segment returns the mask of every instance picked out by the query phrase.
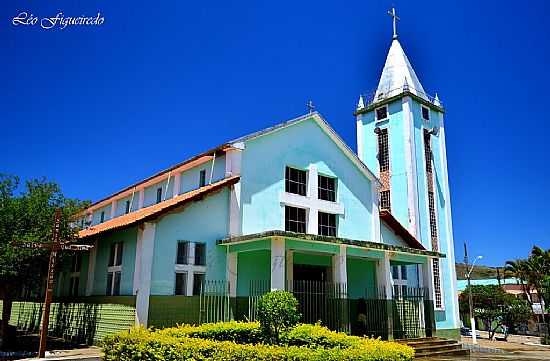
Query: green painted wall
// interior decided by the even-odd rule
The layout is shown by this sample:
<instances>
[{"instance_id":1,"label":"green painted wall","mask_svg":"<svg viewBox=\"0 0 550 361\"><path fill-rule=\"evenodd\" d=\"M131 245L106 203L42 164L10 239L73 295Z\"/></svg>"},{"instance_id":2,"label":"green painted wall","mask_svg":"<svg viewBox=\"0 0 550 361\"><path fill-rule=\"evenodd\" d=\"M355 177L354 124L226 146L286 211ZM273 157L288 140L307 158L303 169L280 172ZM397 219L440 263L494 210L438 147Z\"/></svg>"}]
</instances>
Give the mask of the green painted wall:
<instances>
[{"instance_id":1,"label":"green painted wall","mask_svg":"<svg viewBox=\"0 0 550 361\"><path fill-rule=\"evenodd\" d=\"M107 274L107 270L111 244L115 242L123 242L123 253L120 295L132 295L133 291L133 281L135 265L135 259L137 236L137 226L108 234L99 239L97 253L96 262L94 272L94 278L93 295L106 295Z\"/></svg>"},{"instance_id":2,"label":"green painted wall","mask_svg":"<svg viewBox=\"0 0 550 361\"><path fill-rule=\"evenodd\" d=\"M323 266L330 267L332 263L331 256L318 255L295 252L293 256L293 260L294 264L301 264L308 265Z\"/></svg>"},{"instance_id":3,"label":"green painted wall","mask_svg":"<svg viewBox=\"0 0 550 361\"><path fill-rule=\"evenodd\" d=\"M237 296L249 296L250 281L261 281L270 282L271 276L270 270L271 260L271 255L270 251L264 250L258 250L260 251L245 252L239 253L237 263L238 270L237 283Z\"/></svg>"},{"instance_id":4,"label":"green painted wall","mask_svg":"<svg viewBox=\"0 0 550 361\"><path fill-rule=\"evenodd\" d=\"M376 265L374 261L357 258L352 258L348 257L347 260L348 293L348 297L352 299L364 298L368 295L372 295L376 289Z\"/></svg>"},{"instance_id":5,"label":"green painted wall","mask_svg":"<svg viewBox=\"0 0 550 361\"><path fill-rule=\"evenodd\" d=\"M149 300L149 304L148 325L155 327L170 327L175 326L178 324L198 324L200 317L200 296L151 296Z\"/></svg>"},{"instance_id":6,"label":"green painted wall","mask_svg":"<svg viewBox=\"0 0 550 361\"><path fill-rule=\"evenodd\" d=\"M132 305L109 303L92 303L88 302L78 303L73 302L69 303L54 302L51 306L49 327L48 331L51 336L59 337L79 343L92 344L97 344L107 335L127 330L135 324L135 309ZM42 303L34 302L14 302L9 323L21 330L27 332L38 332L43 308ZM123 302L129 301L123 297ZM112 301L118 298L113 296Z\"/></svg>"}]
</instances>

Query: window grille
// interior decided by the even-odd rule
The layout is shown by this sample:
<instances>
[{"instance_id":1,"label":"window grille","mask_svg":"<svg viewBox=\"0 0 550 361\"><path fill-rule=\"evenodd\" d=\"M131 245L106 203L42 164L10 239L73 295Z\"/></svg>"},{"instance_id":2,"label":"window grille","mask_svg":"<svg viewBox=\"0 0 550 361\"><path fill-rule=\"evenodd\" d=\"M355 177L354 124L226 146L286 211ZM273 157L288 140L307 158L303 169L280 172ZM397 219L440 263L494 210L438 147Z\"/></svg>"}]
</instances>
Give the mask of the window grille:
<instances>
[{"instance_id":1,"label":"window grille","mask_svg":"<svg viewBox=\"0 0 550 361\"><path fill-rule=\"evenodd\" d=\"M204 284L205 280L205 274L201 273L194 273L193 276L193 295L196 296L200 295L201 289Z\"/></svg>"},{"instance_id":2,"label":"window grille","mask_svg":"<svg viewBox=\"0 0 550 361\"><path fill-rule=\"evenodd\" d=\"M337 233L336 216L335 214L331 214L320 212L318 214L318 234L320 235L336 237Z\"/></svg>"},{"instance_id":3,"label":"window grille","mask_svg":"<svg viewBox=\"0 0 550 361\"><path fill-rule=\"evenodd\" d=\"M305 196L307 191L307 175L306 171L293 168L289 167L286 167L285 174L285 192L297 194Z\"/></svg>"},{"instance_id":4,"label":"window grille","mask_svg":"<svg viewBox=\"0 0 550 361\"><path fill-rule=\"evenodd\" d=\"M391 195L389 190L385 190L380 192L380 209L391 211Z\"/></svg>"},{"instance_id":5,"label":"window grille","mask_svg":"<svg viewBox=\"0 0 550 361\"><path fill-rule=\"evenodd\" d=\"M286 206L285 209L285 230L298 233L306 233L306 210L301 208Z\"/></svg>"},{"instance_id":6,"label":"window grille","mask_svg":"<svg viewBox=\"0 0 550 361\"><path fill-rule=\"evenodd\" d=\"M336 200L336 178L327 177L319 175L318 178L318 198L324 200L335 202Z\"/></svg>"},{"instance_id":7,"label":"window grille","mask_svg":"<svg viewBox=\"0 0 550 361\"><path fill-rule=\"evenodd\" d=\"M389 146L388 129L381 129L378 135L378 152L380 172L384 172L389 171Z\"/></svg>"},{"instance_id":8,"label":"window grille","mask_svg":"<svg viewBox=\"0 0 550 361\"><path fill-rule=\"evenodd\" d=\"M206 265L206 245L203 243L195 243L195 265L199 265L202 266Z\"/></svg>"}]
</instances>

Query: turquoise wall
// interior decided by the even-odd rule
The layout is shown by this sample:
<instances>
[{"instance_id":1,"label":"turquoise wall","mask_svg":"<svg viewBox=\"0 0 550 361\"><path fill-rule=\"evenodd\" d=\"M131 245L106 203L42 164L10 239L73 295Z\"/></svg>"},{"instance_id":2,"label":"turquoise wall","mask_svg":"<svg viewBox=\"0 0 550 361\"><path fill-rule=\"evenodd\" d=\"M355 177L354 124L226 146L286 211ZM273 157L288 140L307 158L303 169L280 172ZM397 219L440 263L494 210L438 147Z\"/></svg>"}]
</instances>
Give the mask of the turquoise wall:
<instances>
[{"instance_id":1,"label":"turquoise wall","mask_svg":"<svg viewBox=\"0 0 550 361\"><path fill-rule=\"evenodd\" d=\"M180 193L183 193L199 188L200 171L204 169L206 172L206 181L208 184L212 167L212 161L210 161L201 165L190 169L182 173L180 183ZM214 162L213 182L223 179L225 176L225 155L216 158Z\"/></svg>"},{"instance_id":2,"label":"turquoise wall","mask_svg":"<svg viewBox=\"0 0 550 361\"><path fill-rule=\"evenodd\" d=\"M356 299L363 298L373 293L377 287L376 278L376 262L359 258L355 258L347 257L348 297L352 299Z\"/></svg>"},{"instance_id":3,"label":"turquoise wall","mask_svg":"<svg viewBox=\"0 0 550 361\"><path fill-rule=\"evenodd\" d=\"M96 225L100 223L101 223L101 212L104 211L105 213L104 217L104 221L106 221L110 219L111 206L110 204L108 205L103 207L93 212L92 221L92 225Z\"/></svg>"},{"instance_id":4,"label":"turquoise wall","mask_svg":"<svg viewBox=\"0 0 550 361\"><path fill-rule=\"evenodd\" d=\"M151 295L173 295L175 282L175 265L178 239L206 243L206 261L207 269L206 278L213 280L222 280L226 279L225 267L226 261L225 248L216 245L216 241L226 237L228 233L228 220L229 190L225 188L219 192L208 196L199 202L195 202L190 204L177 213L168 214L160 219L156 225L151 287Z\"/></svg>"},{"instance_id":5,"label":"turquoise wall","mask_svg":"<svg viewBox=\"0 0 550 361\"><path fill-rule=\"evenodd\" d=\"M269 287L271 276L270 270L271 264L271 254L269 250L260 250L258 251L242 252L238 253L237 266L238 270L237 283L237 296L248 296L249 294L250 285L251 281L261 281L268 287Z\"/></svg>"},{"instance_id":6,"label":"turquoise wall","mask_svg":"<svg viewBox=\"0 0 550 361\"><path fill-rule=\"evenodd\" d=\"M102 236L99 240L94 273L93 295L105 295L106 291L107 277L107 270L111 244L115 242L123 242L123 254L121 280L120 295L132 295L133 291L133 279L135 267L135 259L137 235L137 227L133 227Z\"/></svg>"},{"instance_id":7,"label":"turquoise wall","mask_svg":"<svg viewBox=\"0 0 550 361\"><path fill-rule=\"evenodd\" d=\"M369 240L373 239L371 221L372 213L371 182L345 155L312 118L280 130L274 133L247 141L243 153L241 177L242 230L244 235L269 230L284 230L284 208L280 203L279 197L284 191L284 183L285 169L287 165L303 169L307 169L310 164L316 165L319 173L338 178L338 191L337 200L345 206L345 216L338 216L338 236L347 238Z\"/></svg>"}]
</instances>

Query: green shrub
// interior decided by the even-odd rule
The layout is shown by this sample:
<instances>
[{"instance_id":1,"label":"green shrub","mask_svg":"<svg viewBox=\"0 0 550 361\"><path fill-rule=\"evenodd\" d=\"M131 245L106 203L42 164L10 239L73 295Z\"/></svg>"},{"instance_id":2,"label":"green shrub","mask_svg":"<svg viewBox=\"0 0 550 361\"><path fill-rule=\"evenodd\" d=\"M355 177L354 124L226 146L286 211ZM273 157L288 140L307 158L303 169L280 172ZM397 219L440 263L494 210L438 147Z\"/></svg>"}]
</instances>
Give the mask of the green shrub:
<instances>
[{"instance_id":1,"label":"green shrub","mask_svg":"<svg viewBox=\"0 0 550 361\"><path fill-rule=\"evenodd\" d=\"M181 325L177 327L164 329L157 331L160 334L178 337L187 337L200 338L219 341L231 341L237 343L254 344L262 341L262 337L259 322L246 322L228 321L230 322L208 323L197 326L185 325Z\"/></svg>"},{"instance_id":2,"label":"green shrub","mask_svg":"<svg viewBox=\"0 0 550 361\"><path fill-rule=\"evenodd\" d=\"M330 348L345 348L358 346L362 339L361 337L349 336L344 333L335 332L318 324L313 325L309 324L301 324L291 329L282 335L282 341L286 344L294 346L300 346Z\"/></svg>"},{"instance_id":3,"label":"green shrub","mask_svg":"<svg viewBox=\"0 0 550 361\"><path fill-rule=\"evenodd\" d=\"M395 360L400 361L408 361L414 358L414 350L407 346L391 342L387 342L374 339L359 338L357 345L345 348L316 348L293 346L286 347L261 344L239 344L228 341L216 341L184 336L178 337L168 332L152 331L141 328L137 328L126 332L106 337L103 343L104 360L109 361L163 360L170 361L196 360L231 361L243 360L260 361L281 361L285 360L302 361L362 360L377 361Z\"/></svg>"},{"instance_id":4,"label":"green shrub","mask_svg":"<svg viewBox=\"0 0 550 361\"><path fill-rule=\"evenodd\" d=\"M262 296L258 303L258 317L264 337L270 342L278 344L280 339L280 333L297 324L300 318L298 310L298 302L294 296L289 292L278 290L267 293Z\"/></svg>"}]
</instances>

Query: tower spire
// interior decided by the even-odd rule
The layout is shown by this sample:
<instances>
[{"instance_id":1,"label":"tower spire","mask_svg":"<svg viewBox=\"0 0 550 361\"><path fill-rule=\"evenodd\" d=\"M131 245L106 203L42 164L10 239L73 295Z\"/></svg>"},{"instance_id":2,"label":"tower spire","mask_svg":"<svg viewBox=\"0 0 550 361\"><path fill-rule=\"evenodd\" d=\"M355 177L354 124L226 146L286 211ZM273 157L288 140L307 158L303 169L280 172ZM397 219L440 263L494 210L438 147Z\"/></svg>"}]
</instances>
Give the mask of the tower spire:
<instances>
[{"instance_id":1,"label":"tower spire","mask_svg":"<svg viewBox=\"0 0 550 361\"><path fill-rule=\"evenodd\" d=\"M393 24L393 39L397 39L398 36L397 35L396 22L401 19L396 15L396 12L394 7L392 7L392 9L388 11L388 16L389 14L392 18Z\"/></svg>"}]
</instances>

